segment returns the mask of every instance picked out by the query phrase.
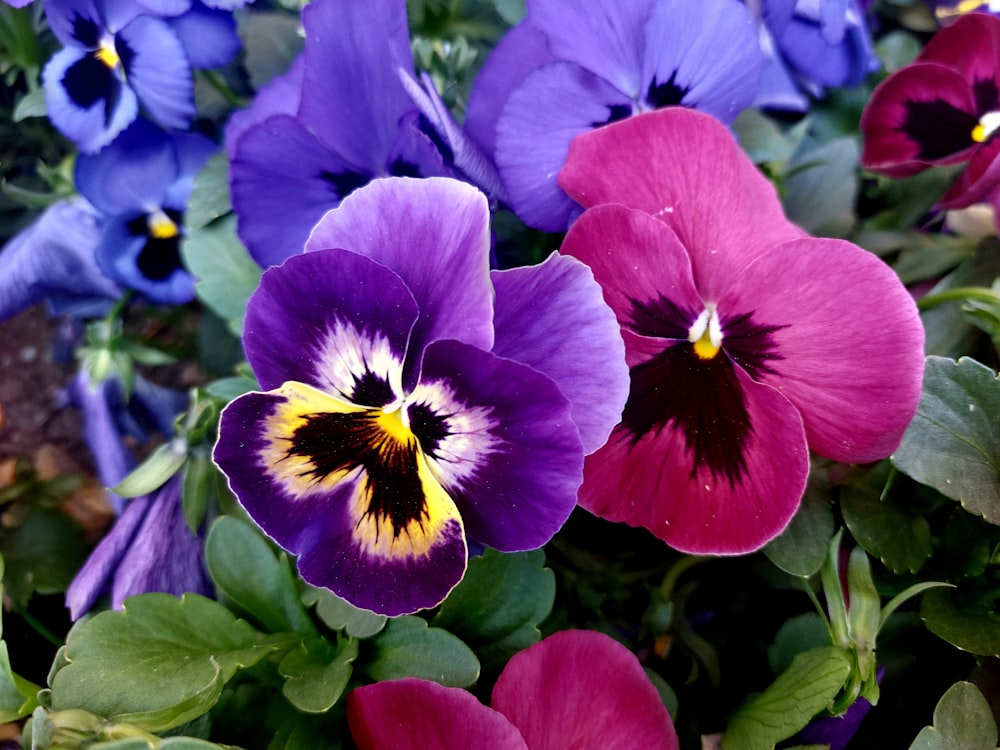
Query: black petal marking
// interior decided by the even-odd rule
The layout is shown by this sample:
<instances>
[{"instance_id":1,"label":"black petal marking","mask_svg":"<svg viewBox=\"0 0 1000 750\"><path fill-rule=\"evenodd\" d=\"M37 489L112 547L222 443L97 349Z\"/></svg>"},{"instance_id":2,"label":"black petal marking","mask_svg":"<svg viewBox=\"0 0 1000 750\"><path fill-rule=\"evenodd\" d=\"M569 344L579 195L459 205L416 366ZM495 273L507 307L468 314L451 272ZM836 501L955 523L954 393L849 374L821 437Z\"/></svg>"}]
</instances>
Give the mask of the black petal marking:
<instances>
[{"instance_id":1,"label":"black petal marking","mask_svg":"<svg viewBox=\"0 0 1000 750\"><path fill-rule=\"evenodd\" d=\"M668 80L659 84L655 78L651 81L646 97L648 105L656 109L674 105L681 105L685 96L689 93L690 88L678 85L676 81L677 71L674 71Z\"/></svg>"},{"instance_id":2,"label":"black petal marking","mask_svg":"<svg viewBox=\"0 0 1000 750\"><path fill-rule=\"evenodd\" d=\"M906 116L900 128L918 147L918 158L928 160L940 159L957 153L974 145L972 133L979 120L977 115L961 110L941 98L928 101L906 101Z\"/></svg>"},{"instance_id":3,"label":"black petal marking","mask_svg":"<svg viewBox=\"0 0 1000 750\"><path fill-rule=\"evenodd\" d=\"M660 294L656 300L646 301L630 299L631 308L626 327L635 333L647 337L671 339L687 339L690 327L697 316L694 310L680 308L673 301Z\"/></svg>"},{"instance_id":4,"label":"black petal marking","mask_svg":"<svg viewBox=\"0 0 1000 750\"><path fill-rule=\"evenodd\" d=\"M87 53L85 56L67 68L62 79L62 84L72 102L81 109L87 110L99 101L104 100L104 124L107 128L112 121L115 110L121 98L123 83L116 73L92 53Z\"/></svg>"},{"instance_id":5,"label":"black petal marking","mask_svg":"<svg viewBox=\"0 0 1000 750\"><path fill-rule=\"evenodd\" d=\"M616 104L614 105L606 105L610 115L604 121L596 122L592 122L591 126L595 128L622 120L626 119L633 114L632 107L626 104Z\"/></svg>"},{"instance_id":6,"label":"black petal marking","mask_svg":"<svg viewBox=\"0 0 1000 750\"><path fill-rule=\"evenodd\" d=\"M98 25L92 20L82 16L76 11L72 23L72 30L71 35L79 42L81 46L89 48L97 48L100 43L100 31Z\"/></svg>"},{"instance_id":7,"label":"black petal marking","mask_svg":"<svg viewBox=\"0 0 1000 750\"><path fill-rule=\"evenodd\" d=\"M368 175L349 170L341 172L335 172L324 170L319 173L319 177L330 184L337 197L342 200L355 190L365 185L370 181L371 177Z\"/></svg>"},{"instance_id":8,"label":"black petal marking","mask_svg":"<svg viewBox=\"0 0 1000 750\"><path fill-rule=\"evenodd\" d=\"M388 381L372 372L367 371L360 377L354 376L354 389L349 398L354 403L365 406L376 407L382 407L392 402L396 397Z\"/></svg>"},{"instance_id":9,"label":"black petal marking","mask_svg":"<svg viewBox=\"0 0 1000 750\"><path fill-rule=\"evenodd\" d=\"M426 455L437 457L436 451L441 442L450 435L448 427L447 416L435 413L428 404L416 403L407 407L407 414L410 424L410 428L419 441L421 448Z\"/></svg>"},{"instance_id":10,"label":"black petal marking","mask_svg":"<svg viewBox=\"0 0 1000 750\"><path fill-rule=\"evenodd\" d=\"M126 226L130 234L148 238L136 258L136 266L145 278L155 282L164 281L183 267L179 251L180 235L164 238L155 238L149 234L148 217L144 214L127 222ZM181 226L183 221L183 213L167 208L164 212L177 226Z\"/></svg>"},{"instance_id":11,"label":"black petal marking","mask_svg":"<svg viewBox=\"0 0 1000 750\"><path fill-rule=\"evenodd\" d=\"M973 91L976 102L977 112L980 116L989 112L996 111L1000 106L1000 92L995 81L991 79L977 79L973 85Z\"/></svg>"}]
</instances>

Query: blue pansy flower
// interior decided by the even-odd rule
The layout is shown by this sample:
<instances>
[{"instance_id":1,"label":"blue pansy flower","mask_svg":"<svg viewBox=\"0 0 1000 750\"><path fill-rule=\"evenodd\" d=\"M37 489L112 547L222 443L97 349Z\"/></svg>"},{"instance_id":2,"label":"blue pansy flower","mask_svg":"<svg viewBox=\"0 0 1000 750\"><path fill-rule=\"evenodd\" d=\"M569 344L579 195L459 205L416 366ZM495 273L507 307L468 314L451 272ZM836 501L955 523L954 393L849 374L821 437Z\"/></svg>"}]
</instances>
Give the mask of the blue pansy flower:
<instances>
[{"instance_id":1,"label":"blue pansy flower","mask_svg":"<svg viewBox=\"0 0 1000 750\"><path fill-rule=\"evenodd\" d=\"M144 13L143 7L128 0L45 0L46 15L55 35L64 46L47 64L43 72L43 82L49 116L55 126L84 152L94 152L110 142L138 117L140 106L155 121L166 127L186 128L195 112L191 63L177 34L165 20Z\"/></svg>"},{"instance_id":2,"label":"blue pansy flower","mask_svg":"<svg viewBox=\"0 0 1000 750\"><path fill-rule=\"evenodd\" d=\"M311 229L321 216L354 190L378 176L429 176L450 174L430 128L400 82L399 70L412 71L413 66L404 0L369 0L365 2L314 1L302 11L306 47L301 64L262 92L248 114L235 120L240 136L226 138L230 145L232 201L238 217L238 232L254 259L266 268L301 252Z\"/></svg>"},{"instance_id":3,"label":"blue pansy flower","mask_svg":"<svg viewBox=\"0 0 1000 750\"><path fill-rule=\"evenodd\" d=\"M183 232L183 216L196 174L218 147L208 139L195 133L167 133L145 120L139 120L110 145L94 155L82 155L77 159L75 177L79 192L108 217L96 254L97 261L105 275L126 287L140 292L157 302L180 304L193 300L195 280L182 266L178 249Z\"/></svg>"},{"instance_id":4,"label":"blue pansy flower","mask_svg":"<svg viewBox=\"0 0 1000 750\"><path fill-rule=\"evenodd\" d=\"M577 207L555 183L573 136L604 124L668 105L681 105L707 112L728 124L754 100L763 61L753 20L739 0L635 0L626 3L619 0L528 0L526 19L503 38L487 60L471 91L466 122L467 131L482 150L494 158L511 208L530 226L549 231L564 231Z\"/></svg>"}]
</instances>

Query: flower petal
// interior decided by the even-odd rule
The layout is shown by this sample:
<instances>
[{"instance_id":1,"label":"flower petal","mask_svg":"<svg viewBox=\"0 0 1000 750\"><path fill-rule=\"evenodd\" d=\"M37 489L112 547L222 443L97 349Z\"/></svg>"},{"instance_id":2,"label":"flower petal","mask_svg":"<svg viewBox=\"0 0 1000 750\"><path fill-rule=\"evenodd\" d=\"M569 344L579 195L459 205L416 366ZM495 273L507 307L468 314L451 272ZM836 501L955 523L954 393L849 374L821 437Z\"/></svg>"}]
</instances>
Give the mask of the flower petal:
<instances>
[{"instance_id":1,"label":"flower petal","mask_svg":"<svg viewBox=\"0 0 1000 750\"><path fill-rule=\"evenodd\" d=\"M96 250L97 262L105 275L129 288L139 291L154 301L170 304L184 304L193 300L195 296L195 278L182 266L179 250L179 236L161 239L150 236L147 230L147 217L143 214L120 214L111 220L105 228L103 237Z\"/></svg>"},{"instance_id":2,"label":"flower petal","mask_svg":"<svg viewBox=\"0 0 1000 750\"><path fill-rule=\"evenodd\" d=\"M986 200L1000 183L1000 139L994 138L977 149L973 154L967 167L952 184L935 207L943 209L964 208Z\"/></svg>"},{"instance_id":3,"label":"flower petal","mask_svg":"<svg viewBox=\"0 0 1000 750\"><path fill-rule=\"evenodd\" d=\"M1000 72L997 67L997 57L1000 52L1000 19L988 15L976 13L959 17L953 24L940 31L929 40L918 58L918 62L935 62L955 70L971 84L975 82L994 82L994 88L1000 81Z\"/></svg>"},{"instance_id":4,"label":"flower petal","mask_svg":"<svg viewBox=\"0 0 1000 750\"><path fill-rule=\"evenodd\" d=\"M291 257L281 266L267 270L247 306L243 339L247 358L262 388L271 390L290 380L308 384L356 403L381 406L401 396L400 379L409 333L417 316L417 307L403 283L393 272L367 258L348 251L330 250ZM365 398L364 393L382 389L380 398Z\"/></svg>"},{"instance_id":5,"label":"flower petal","mask_svg":"<svg viewBox=\"0 0 1000 750\"><path fill-rule=\"evenodd\" d=\"M586 207L604 203L620 203L656 216L671 227L689 253L698 289L707 302L716 299L721 285L755 257L779 242L803 236L804 232L786 220L773 185L756 169L725 127L711 116L684 108L667 108L632 117L575 138L558 182L570 196Z\"/></svg>"},{"instance_id":6,"label":"flower petal","mask_svg":"<svg viewBox=\"0 0 1000 750\"><path fill-rule=\"evenodd\" d=\"M431 415L445 415L442 439L425 448L432 471L457 504L471 538L505 552L538 548L549 540L563 524L576 504L576 493L582 478L583 449L570 415L570 404L552 380L531 368L456 341L439 341L426 348L420 382L407 401L424 405Z\"/></svg>"},{"instance_id":7,"label":"flower petal","mask_svg":"<svg viewBox=\"0 0 1000 750\"><path fill-rule=\"evenodd\" d=\"M204 70L225 66L231 62L240 51L242 44L237 32L236 22L232 12L210 8L200 2L194 2L188 11L167 22L180 41L192 68Z\"/></svg>"},{"instance_id":8,"label":"flower petal","mask_svg":"<svg viewBox=\"0 0 1000 750\"><path fill-rule=\"evenodd\" d=\"M593 631L567 630L555 633L511 658L493 689L491 704L516 726L532 750L637 750L677 750L679 743L670 716L635 655L609 636Z\"/></svg>"},{"instance_id":9,"label":"flower petal","mask_svg":"<svg viewBox=\"0 0 1000 750\"><path fill-rule=\"evenodd\" d=\"M622 422L604 447L587 458L579 504L603 518L644 527L679 551L695 554L742 554L759 549L783 530L800 504L808 471L808 453L801 418L793 405L774 388L755 382L723 353L707 361L696 357L689 343L671 344L624 333L632 374L632 389Z\"/></svg>"},{"instance_id":10,"label":"flower petal","mask_svg":"<svg viewBox=\"0 0 1000 750\"><path fill-rule=\"evenodd\" d=\"M472 748L488 748L492 750L529 750L516 728L500 713L483 705L468 691L458 688L446 687L423 679L407 678L401 680L385 681L352 690L347 697L347 716L352 736L360 750L428 750L468 750Z\"/></svg>"},{"instance_id":11,"label":"flower petal","mask_svg":"<svg viewBox=\"0 0 1000 750\"><path fill-rule=\"evenodd\" d=\"M165 20L149 16L139 16L127 25L116 38L116 45L120 50L124 45L130 52L126 73L129 84L152 119L165 127L187 129L195 112L193 76L190 63L180 40Z\"/></svg>"},{"instance_id":12,"label":"flower petal","mask_svg":"<svg viewBox=\"0 0 1000 750\"><path fill-rule=\"evenodd\" d=\"M463 576L467 558L462 521L450 497L433 476L415 440L400 441L380 426L378 411L351 404L299 383L289 382L272 392L247 394L232 402L223 412L214 456L244 508L268 536L291 553L299 555L298 568L305 581L328 588L354 605L392 616L438 605Z\"/></svg>"},{"instance_id":13,"label":"flower petal","mask_svg":"<svg viewBox=\"0 0 1000 750\"><path fill-rule=\"evenodd\" d=\"M768 326L782 326L770 334L778 356L767 363L773 374L762 373L758 379L778 389L801 413L811 449L834 460L862 463L883 459L896 448L904 430L915 413L921 391L924 331L913 300L893 271L874 255L844 241L810 238L783 244L748 267L719 302L719 310L752 310L755 318Z\"/></svg>"},{"instance_id":14,"label":"flower petal","mask_svg":"<svg viewBox=\"0 0 1000 750\"><path fill-rule=\"evenodd\" d=\"M497 124L495 158L511 207L524 222L543 231L564 231L577 207L556 182L572 140L576 136L632 112L632 101L607 82L574 63L556 62L544 66L531 73L509 97Z\"/></svg>"},{"instance_id":15,"label":"flower petal","mask_svg":"<svg viewBox=\"0 0 1000 750\"><path fill-rule=\"evenodd\" d=\"M299 55L284 74L277 76L257 92L249 107L234 112L225 128L225 148L231 159L235 158L237 141L241 135L254 125L261 123L273 115L282 114L294 117L297 113L300 104L302 83L304 72L304 56Z\"/></svg>"},{"instance_id":16,"label":"flower petal","mask_svg":"<svg viewBox=\"0 0 1000 750\"><path fill-rule=\"evenodd\" d=\"M458 340L489 350L493 344L492 293L489 276L489 210L485 196L472 186L446 178L389 178L377 180L352 194L336 209L326 213L315 227L306 245L306 252L327 248L343 248L367 257L390 269L400 277L416 301L420 315L411 335L411 350L418 353L431 341L447 338Z\"/></svg>"},{"instance_id":17,"label":"flower petal","mask_svg":"<svg viewBox=\"0 0 1000 750\"><path fill-rule=\"evenodd\" d=\"M603 444L620 417L628 392L629 384L623 345L615 315L604 302L601 290L587 266L573 258L555 253L540 265L491 272L496 297L494 354L528 365L552 378L572 404L572 414L586 453L591 453Z\"/></svg>"}]
</instances>

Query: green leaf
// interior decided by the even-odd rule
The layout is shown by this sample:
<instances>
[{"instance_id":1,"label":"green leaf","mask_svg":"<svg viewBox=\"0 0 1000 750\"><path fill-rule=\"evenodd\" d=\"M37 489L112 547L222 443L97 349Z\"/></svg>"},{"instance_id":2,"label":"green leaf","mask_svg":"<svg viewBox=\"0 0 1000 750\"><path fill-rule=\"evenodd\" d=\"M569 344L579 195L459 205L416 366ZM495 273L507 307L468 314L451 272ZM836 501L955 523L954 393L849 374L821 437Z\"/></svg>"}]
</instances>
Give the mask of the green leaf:
<instances>
[{"instance_id":1,"label":"green leaf","mask_svg":"<svg viewBox=\"0 0 1000 750\"><path fill-rule=\"evenodd\" d=\"M773 564L791 575L806 578L818 572L826 557L830 540L834 532L833 511L825 488L810 481L798 510L787 528L775 539L763 548L764 553Z\"/></svg>"},{"instance_id":2,"label":"green leaf","mask_svg":"<svg viewBox=\"0 0 1000 750\"><path fill-rule=\"evenodd\" d=\"M799 151L789 164L787 176L783 180L783 202L788 218L811 234L833 237L845 237L856 222L854 211L858 190L857 168L859 153L856 141L852 138L841 138L817 147Z\"/></svg>"},{"instance_id":3,"label":"green leaf","mask_svg":"<svg viewBox=\"0 0 1000 750\"><path fill-rule=\"evenodd\" d=\"M246 377L240 376L233 376L229 377L221 378L210 383L206 387L207 393L211 396L227 403L242 395L251 391L258 390L258 385L256 381Z\"/></svg>"},{"instance_id":4,"label":"green leaf","mask_svg":"<svg viewBox=\"0 0 1000 750\"><path fill-rule=\"evenodd\" d=\"M26 119L34 117L46 117L48 112L44 89L40 88L29 92L19 99L13 111L12 120L15 122L20 122Z\"/></svg>"},{"instance_id":5,"label":"green leaf","mask_svg":"<svg viewBox=\"0 0 1000 750\"><path fill-rule=\"evenodd\" d=\"M179 471L187 459L187 441L180 439L160 445L152 454L111 490L122 497L136 497L154 492Z\"/></svg>"},{"instance_id":6,"label":"green leaf","mask_svg":"<svg viewBox=\"0 0 1000 750\"><path fill-rule=\"evenodd\" d=\"M806 130L802 128L795 128L786 133L775 120L755 109L747 109L742 112L733 125L733 130L737 135L741 147L756 164L773 164L781 167L790 160L800 145Z\"/></svg>"},{"instance_id":7,"label":"green leaf","mask_svg":"<svg viewBox=\"0 0 1000 750\"><path fill-rule=\"evenodd\" d=\"M811 650L798 655L787 670L778 677L763 693L750 697L732 716L722 740L722 750L772 750L775 744L792 736L806 726L811 718L829 706L849 675L851 667L850 658L842 649L831 646Z\"/></svg>"},{"instance_id":8,"label":"green leaf","mask_svg":"<svg viewBox=\"0 0 1000 750\"><path fill-rule=\"evenodd\" d=\"M228 213L232 210L229 191L228 158L224 152L212 156L203 169L196 175L192 192L190 196L184 218L187 231L200 229Z\"/></svg>"},{"instance_id":9,"label":"green leaf","mask_svg":"<svg viewBox=\"0 0 1000 750\"><path fill-rule=\"evenodd\" d=\"M182 507L186 524L193 534L197 535L209 507L217 502L218 470L207 451L194 451L184 468L182 499Z\"/></svg>"},{"instance_id":10,"label":"green leaf","mask_svg":"<svg viewBox=\"0 0 1000 750\"><path fill-rule=\"evenodd\" d=\"M922 600L920 615L928 629L939 637L960 649L979 655L1000 656L1000 617L991 606L968 606L960 608L954 603L954 598L948 590L936 589L925 594Z\"/></svg>"},{"instance_id":11,"label":"green leaf","mask_svg":"<svg viewBox=\"0 0 1000 750\"><path fill-rule=\"evenodd\" d=\"M334 630L344 630L348 634L357 638L368 638L382 631L388 619L385 615L378 614L356 607L335 595L327 589L313 588L308 593L308 603L315 603L317 616L330 628Z\"/></svg>"},{"instance_id":12,"label":"green leaf","mask_svg":"<svg viewBox=\"0 0 1000 750\"><path fill-rule=\"evenodd\" d=\"M297 594L293 576L285 558L280 559L262 536L248 524L231 516L221 516L213 523L206 538L205 551L206 565L213 580L224 595L261 624L266 631L274 633L286 631L315 632Z\"/></svg>"},{"instance_id":13,"label":"green leaf","mask_svg":"<svg viewBox=\"0 0 1000 750\"><path fill-rule=\"evenodd\" d=\"M419 677L453 687L467 687L476 682L480 673L480 664L472 650L458 638L445 630L429 627L423 619L413 616L403 616L389 621L385 629L371 641L373 648L370 660L364 665L363 670L372 680L379 681L411 677Z\"/></svg>"},{"instance_id":14,"label":"green leaf","mask_svg":"<svg viewBox=\"0 0 1000 750\"><path fill-rule=\"evenodd\" d=\"M198 278L197 291L199 298L226 321L235 335L242 335L243 319L248 298L257 288L262 270L252 259L236 235L234 215L231 214L206 226L189 231L181 246L182 258L187 269Z\"/></svg>"},{"instance_id":15,"label":"green leaf","mask_svg":"<svg viewBox=\"0 0 1000 750\"><path fill-rule=\"evenodd\" d=\"M946 496L961 503L966 510L994 524L1000 524L1000 419L1000 383L991 369L969 358L956 361L934 356L927 358L922 395L917 414L905 433L900 446L892 458L894 466L918 481L933 487Z\"/></svg>"},{"instance_id":16,"label":"green leaf","mask_svg":"<svg viewBox=\"0 0 1000 750\"><path fill-rule=\"evenodd\" d=\"M0 553L5 561L6 568L3 581L8 595L17 606L24 606L35 592L47 594L64 592L87 557L88 549L81 527L67 515L57 510L33 509L16 528L4 532L0 539Z\"/></svg>"},{"instance_id":17,"label":"green leaf","mask_svg":"<svg viewBox=\"0 0 1000 750\"><path fill-rule=\"evenodd\" d=\"M525 0L493 0L494 5L499 16L509 25L513 26L521 22L524 18L526 14L526 5Z\"/></svg>"},{"instance_id":18,"label":"green leaf","mask_svg":"<svg viewBox=\"0 0 1000 750\"><path fill-rule=\"evenodd\" d=\"M830 644L830 635L825 622L817 612L808 612L783 622L777 631L774 642L768 649L768 663L773 673L778 674L787 669L797 655Z\"/></svg>"},{"instance_id":19,"label":"green leaf","mask_svg":"<svg viewBox=\"0 0 1000 750\"><path fill-rule=\"evenodd\" d=\"M258 90L278 75L285 72L302 49L304 44L299 16L282 13L255 12L247 16L245 26L245 66L253 86Z\"/></svg>"},{"instance_id":20,"label":"green leaf","mask_svg":"<svg viewBox=\"0 0 1000 750\"><path fill-rule=\"evenodd\" d=\"M323 713L333 707L343 694L352 675L352 665L358 654L358 641L349 638L339 649L322 638L313 638L304 643L302 648L290 651L280 662L279 671L286 679L281 692L299 710L308 713Z\"/></svg>"},{"instance_id":21,"label":"green leaf","mask_svg":"<svg viewBox=\"0 0 1000 750\"><path fill-rule=\"evenodd\" d=\"M121 611L105 611L74 627L68 637L65 655L67 663L53 676L51 692L52 710L82 709L114 721L133 724L148 731L162 731L184 723L206 712L218 699L226 682L241 668L253 665L276 648L260 639L258 632L218 603L199 595L187 594L181 599L165 594L154 593L130 597Z\"/></svg>"},{"instance_id":22,"label":"green leaf","mask_svg":"<svg viewBox=\"0 0 1000 750\"><path fill-rule=\"evenodd\" d=\"M481 556L470 560L466 575L441 606L432 624L458 636L475 651L485 669L498 670L517 652L539 641L541 636L538 626L551 612L555 596L555 577L552 571L544 567L545 555L541 550L511 554L505 554L487 548Z\"/></svg>"},{"instance_id":23,"label":"green leaf","mask_svg":"<svg viewBox=\"0 0 1000 750\"><path fill-rule=\"evenodd\" d=\"M910 750L996 750L998 737L997 727L989 703L978 689L970 682L958 682L951 686L940 699L934 711L933 726L925 727L910 746Z\"/></svg>"}]
</instances>

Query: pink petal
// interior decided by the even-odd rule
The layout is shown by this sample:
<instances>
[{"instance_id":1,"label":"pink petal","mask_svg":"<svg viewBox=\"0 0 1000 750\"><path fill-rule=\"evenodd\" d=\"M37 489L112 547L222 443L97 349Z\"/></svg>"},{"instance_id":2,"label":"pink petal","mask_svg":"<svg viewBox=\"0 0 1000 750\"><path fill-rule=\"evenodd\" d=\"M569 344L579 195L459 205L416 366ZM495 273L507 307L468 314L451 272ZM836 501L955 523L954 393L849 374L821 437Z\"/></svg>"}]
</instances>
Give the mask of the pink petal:
<instances>
[{"instance_id":1,"label":"pink petal","mask_svg":"<svg viewBox=\"0 0 1000 750\"><path fill-rule=\"evenodd\" d=\"M963 208L985 200L1000 183L1000 139L994 138L977 149L970 160L967 168L963 171L941 199L937 207L942 209Z\"/></svg>"},{"instance_id":2,"label":"pink petal","mask_svg":"<svg viewBox=\"0 0 1000 750\"><path fill-rule=\"evenodd\" d=\"M381 682L353 690L347 697L347 714L351 733L360 750L469 750L473 748L488 748L492 750L527 750L527 746L518 731L501 713L483 705L464 689L445 687L433 682L414 678L406 679Z\"/></svg>"},{"instance_id":3,"label":"pink petal","mask_svg":"<svg viewBox=\"0 0 1000 750\"><path fill-rule=\"evenodd\" d=\"M986 14L972 13L960 17L955 23L938 32L927 44L918 58L918 62L935 62L951 68L962 75L970 84L977 80L998 80L997 60L1000 53L1000 19Z\"/></svg>"},{"instance_id":4,"label":"pink petal","mask_svg":"<svg viewBox=\"0 0 1000 750\"><path fill-rule=\"evenodd\" d=\"M531 750L677 750L679 744L670 716L634 654L608 636L597 632L568 630L559 632L515 655L505 668L493 690L491 704L519 729Z\"/></svg>"},{"instance_id":5,"label":"pink petal","mask_svg":"<svg viewBox=\"0 0 1000 750\"><path fill-rule=\"evenodd\" d=\"M607 203L620 203L653 215L672 228L690 255L697 287L708 300L716 299L719 284L774 244L803 236L803 231L786 220L773 185L754 166L724 126L709 115L682 108L667 108L636 116L575 137L559 177L559 185L572 198L586 207Z\"/></svg>"}]
</instances>

